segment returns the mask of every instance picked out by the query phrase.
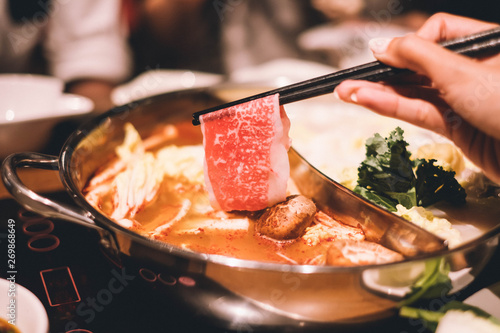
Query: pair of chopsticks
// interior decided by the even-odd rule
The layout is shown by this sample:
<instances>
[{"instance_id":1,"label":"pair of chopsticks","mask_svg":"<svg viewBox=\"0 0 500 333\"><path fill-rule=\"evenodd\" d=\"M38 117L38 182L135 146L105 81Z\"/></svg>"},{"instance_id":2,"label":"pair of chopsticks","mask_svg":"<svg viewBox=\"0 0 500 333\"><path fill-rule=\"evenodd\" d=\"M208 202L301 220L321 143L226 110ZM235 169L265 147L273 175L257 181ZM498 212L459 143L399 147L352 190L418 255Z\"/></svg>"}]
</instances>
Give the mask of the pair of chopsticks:
<instances>
[{"instance_id":1,"label":"pair of chopsticks","mask_svg":"<svg viewBox=\"0 0 500 333\"><path fill-rule=\"evenodd\" d=\"M275 94L279 94L279 104L282 105L330 93L343 81L349 79L354 79L372 81L380 81L401 73L412 73L409 70L391 67L377 61L361 65L293 84L272 90L231 102L194 113L192 122L194 126L200 124L200 116L212 112ZM456 53L472 57L478 57L491 55L500 52L500 27L439 43L444 47Z\"/></svg>"}]
</instances>

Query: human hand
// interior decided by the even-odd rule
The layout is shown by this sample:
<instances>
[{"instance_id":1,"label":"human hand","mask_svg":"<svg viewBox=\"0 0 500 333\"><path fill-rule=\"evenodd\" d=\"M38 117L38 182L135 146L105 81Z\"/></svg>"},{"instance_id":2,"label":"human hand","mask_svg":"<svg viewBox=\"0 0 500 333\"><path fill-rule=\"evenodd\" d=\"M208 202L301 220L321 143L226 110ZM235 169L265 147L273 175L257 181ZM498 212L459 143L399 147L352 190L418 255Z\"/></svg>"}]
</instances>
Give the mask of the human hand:
<instances>
[{"instance_id":1,"label":"human hand","mask_svg":"<svg viewBox=\"0 0 500 333\"><path fill-rule=\"evenodd\" d=\"M352 80L345 81L335 89L335 94L342 100L364 106L382 115L399 119L444 135L453 141L471 161L480 167L489 178L500 184L500 55L479 59L471 59L447 50L436 44L441 41L490 29L498 25L446 14L436 14L429 19L417 32L400 38L388 39L375 39L369 42L371 49L378 60L391 66L409 69L417 73L392 84L385 82L378 83Z\"/></svg>"}]
</instances>

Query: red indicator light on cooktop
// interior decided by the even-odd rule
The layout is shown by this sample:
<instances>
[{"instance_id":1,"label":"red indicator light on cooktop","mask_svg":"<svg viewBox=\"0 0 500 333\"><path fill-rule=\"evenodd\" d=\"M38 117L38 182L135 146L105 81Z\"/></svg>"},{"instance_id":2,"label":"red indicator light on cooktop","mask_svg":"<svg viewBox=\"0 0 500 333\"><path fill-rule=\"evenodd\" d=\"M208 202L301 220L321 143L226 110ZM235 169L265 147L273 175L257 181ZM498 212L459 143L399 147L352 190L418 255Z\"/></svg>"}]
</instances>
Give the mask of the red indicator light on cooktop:
<instances>
[{"instance_id":1,"label":"red indicator light on cooktop","mask_svg":"<svg viewBox=\"0 0 500 333\"><path fill-rule=\"evenodd\" d=\"M50 306L54 307L65 304L79 302L81 299L69 267L65 266L63 267L44 270L40 272L41 277Z\"/></svg>"}]
</instances>

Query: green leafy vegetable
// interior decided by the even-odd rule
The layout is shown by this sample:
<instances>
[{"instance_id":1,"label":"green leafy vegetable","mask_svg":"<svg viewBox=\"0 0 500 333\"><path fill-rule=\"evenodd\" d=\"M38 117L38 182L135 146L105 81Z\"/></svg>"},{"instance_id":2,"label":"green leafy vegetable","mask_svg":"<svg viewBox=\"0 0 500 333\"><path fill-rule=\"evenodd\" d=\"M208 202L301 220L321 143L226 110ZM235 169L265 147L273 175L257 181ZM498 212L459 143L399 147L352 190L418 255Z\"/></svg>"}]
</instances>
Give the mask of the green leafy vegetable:
<instances>
[{"instance_id":1,"label":"green leafy vegetable","mask_svg":"<svg viewBox=\"0 0 500 333\"><path fill-rule=\"evenodd\" d=\"M420 299L424 298L428 299L440 297L450 291L452 287L450 279L448 275L450 270L449 266L443 258L437 258L435 259L426 261L424 274L412 285L411 291L399 305L400 307L409 305Z\"/></svg>"},{"instance_id":2,"label":"green leafy vegetable","mask_svg":"<svg viewBox=\"0 0 500 333\"><path fill-rule=\"evenodd\" d=\"M411 291L404 300L399 303L400 310L399 314L403 317L421 320L423 325L432 332L436 331L440 321L448 311L453 310L472 313L474 317L483 318L491 322L490 324L496 325L500 331L500 321L481 309L458 301L451 301L447 303L438 310L434 311L409 306L418 300L423 299L438 299L448 293L452 289L451 281L448 275L450 270L449 266L443 257L427 261L424 273L413 285ZM444 330L447 332L452 330Z\"/></svg>"},{"instance_id":3,"label":"green leafy vegetable","mask_svg":"<svg viewBox=\"0 0 500 333\"><path fill-rule=\"evenodd\" d=\"M377 133L373 137L368 139L366 143L366 157L358 169L358 185L354 191L392 211L396 211L396 205L401 204L408 208L416 205L415 185L416 181L413 171L413 165L410 159L410 154L406 148L408 144L403 137L403 130L398 127L392 132L388 138L384 138Z\"/></svg>"},{"instance_id":4,"label":"green leafy vegetable","mask_svg":"<svg viewBox=\"0 0 500 333\"><path fill-rule=\"evenodd\" d=\"M366 141L366 155L365 159L358 168L358 181L354 191L369 200L391 211L396 211L396 207L399 203L408 209L418 205L427 206L445 200L455 205L461 205L465 203L465 191L456 180L454 171L445 171L442 167L434 165L435 161L417 160L413 162L410 158L411 154L407 150L408 143L404 139L402 129L398 127L386 138L377 133Z\"/></svg>"},{"instance_id":5,"label":"green leafy vegetable","mask_svg":"<svg viewBox=\"0 0 500 333\"><path fill-rule=\"evenodd\" d=\"M416 176L417 180L416 184L417 200L417 204L420 206L428 206L441 201L446 201L456 206L460 206L465 204L466 194L464 189L455 178L455 171L446 171L441 166L433 165L437 160L422 160L419 164L416 170Z\"/></svg>"},{"instance_id":6,"label":"green leafy vegetable","mask_svg":"<svg viewBox=\"0 0 500 333\"><path fill-rule=\"evenodd\" d=\"M457 301L450 301L439 309L438 311L433 311L424 309L405 306L400 308L399 316L415 319L420 319L425 327L431 331L435 332L440 320L445 316L447 311L454 310L465 312L469 311L479 318L483 318L490 321L494 325L500 326L500 321L488 313L477 307Z\"/></svg>"},{"instance_id":7,"label":"green leafy vegetable","mask_svg":"<svg viewBox=\"0 0 500 333\"><path fill-rule=\"evenodd\" d=\"M445 312L437 311L433 311L417 308L405 306L400 308L399 315L403 317L421 320L424 327L425 327L429 330L434 332L436 329L440 319L445 315Z\"/></svg>"},{"instance_id":8,"label":"green leafy vegetable","mask_svg":"<svg viewBox=\"0 0 500 333\"><path fill-rule=\"evenodd\" d=\"M355 187L354 192L359 194L370 201L389 210L390 211L397 211L396 208L394 200L393 200L382 195L379 195L377 192L368 190L369 189L362 187L359 186Z\"/></svg>"}]
</instances>

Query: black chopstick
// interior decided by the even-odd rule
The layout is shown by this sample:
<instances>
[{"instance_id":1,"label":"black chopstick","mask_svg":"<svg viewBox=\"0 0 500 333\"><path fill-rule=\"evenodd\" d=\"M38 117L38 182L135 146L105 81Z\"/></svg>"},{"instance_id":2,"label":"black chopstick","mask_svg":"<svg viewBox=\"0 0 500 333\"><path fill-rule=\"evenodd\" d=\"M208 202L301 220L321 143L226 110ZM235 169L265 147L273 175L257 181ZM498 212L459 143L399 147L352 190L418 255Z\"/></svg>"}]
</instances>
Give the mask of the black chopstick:
<instances>
[{"instance_id":1,"label":"black chopstick","mask_svg":"<svg viewBox=\"0 0 500 333\"><path fill-rule=\"evenodd\" d=\"M384 64L378 61L368 63L364 64L315 78L293 84L268 91L238 100L200 111L193 114L192 125L200 125L199 117L202 115L275 94L279 94L279 104L282 105L330 93L343 81L349 79L355 79L373 81L379 81L403 73L412 73L409 70L391 67ZM500 52L500 27L443 42L439 44L456 53L472 57L478 57L491 55Z\"/></svg>"}]
</instances>

